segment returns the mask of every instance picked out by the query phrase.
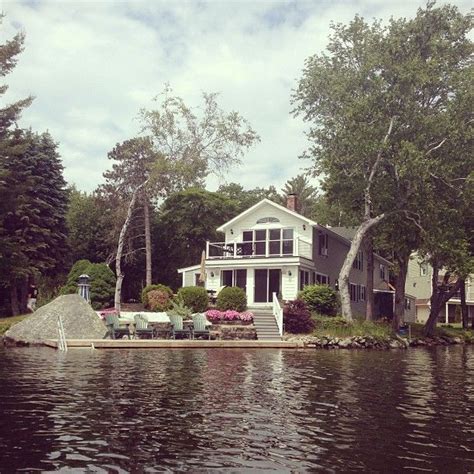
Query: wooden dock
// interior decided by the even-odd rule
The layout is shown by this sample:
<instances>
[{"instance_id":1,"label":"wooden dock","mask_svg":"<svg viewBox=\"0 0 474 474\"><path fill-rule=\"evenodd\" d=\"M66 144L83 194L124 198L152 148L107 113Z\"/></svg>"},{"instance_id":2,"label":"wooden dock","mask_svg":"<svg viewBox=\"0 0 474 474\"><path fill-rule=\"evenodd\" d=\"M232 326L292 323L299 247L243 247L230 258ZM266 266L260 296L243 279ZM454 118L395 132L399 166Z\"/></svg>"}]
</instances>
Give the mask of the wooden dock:
<instances>
[{"instance_id":1,"label":"wooden dock","mask_svg":"<svg viewBox=\"0 0 474 474\"><path fill-rule=\"evenodd\" d=\"M302 348L304 344L294 341L269 341L247 340L188 340L190 339L174 340L144 339L134 339L130 340L126 339L113 340L109 339L67 339L67 347L70 349L76 348L113 349L173 349L220 348L260 348L276 348L291 349ZM58 340L46 340L44 345L58 350Z\"/></svg>"}]
</instances>

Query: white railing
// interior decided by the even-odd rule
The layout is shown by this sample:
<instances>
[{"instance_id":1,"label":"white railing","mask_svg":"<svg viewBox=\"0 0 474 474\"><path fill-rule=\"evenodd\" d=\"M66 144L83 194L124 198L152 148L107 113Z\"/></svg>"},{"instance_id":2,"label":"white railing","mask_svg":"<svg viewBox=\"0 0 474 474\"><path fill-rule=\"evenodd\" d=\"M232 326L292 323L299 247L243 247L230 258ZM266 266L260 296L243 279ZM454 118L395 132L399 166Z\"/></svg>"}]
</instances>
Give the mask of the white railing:
<instances>
[{"instance_id":1,"label":"white railing","mask_svg":"<svg viewBox=\"0 0 474 474\"><path fill-rule=\"evenodd\" d=\"M278 300L277 295L274 291L273 293L273 314L275 318L278 328L280 337L281 336L283 335L283 311Z\"/></svg>"},{"instance_id":2,"label":"white railing","mask_svg":"<svg viewBox=\"0 0 474 474\"><path fill-rule=\"evenodd\" d=\"M211 259L254 258L281 257L287 257L300 256L312 260L312 244L298 238L291 241L285 241L293 243L291 252L283 253L283 247L280 245L280 253L272 253L270 250L272 241L242 242L206 242L206 258Z\"/></svg>"},{"instance_id":3,"label":"white railing","mask_svg":"<svg viewBox=\"0 0 474 474\"><path fill-rule=\"evenodd\" d=\"M65 333L62 320L61 315L59 315L57 325L58 323L58 336L59 334L58 341L58 349L62 351L67 351L67 343L65 335Z\"/></svg>"}]
</instances>

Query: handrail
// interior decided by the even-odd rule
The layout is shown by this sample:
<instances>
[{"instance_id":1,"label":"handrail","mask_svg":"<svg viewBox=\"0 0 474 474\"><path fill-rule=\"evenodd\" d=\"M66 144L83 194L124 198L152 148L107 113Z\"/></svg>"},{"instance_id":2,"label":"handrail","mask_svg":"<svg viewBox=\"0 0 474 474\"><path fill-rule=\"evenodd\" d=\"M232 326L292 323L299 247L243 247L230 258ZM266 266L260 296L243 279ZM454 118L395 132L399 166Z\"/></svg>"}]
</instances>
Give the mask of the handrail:
<instances>
[{"instance_id":1,"label":"handrail","mask_svg":"<svg viewBox=\"0 0 474 474\"><path fill-rule=\"evenodd\" d=\"M277 295L274 291L273 293L273 314L275 318L278 328L280 337L281 336L283 335L283 311L278 300Z\"/></svg>"},{"instance_id":2,"label":"handrail","mask_svg":"<svg viewBox=\"0 0 474 474\"><path fill-rule=\"evenodd\" d=\"M64 328L62 320L61 315L59 315L57 325L58 323L58 331L59 335L58 340L58 349L62 351L68 351Z\"/></svg>"}]
</instances>

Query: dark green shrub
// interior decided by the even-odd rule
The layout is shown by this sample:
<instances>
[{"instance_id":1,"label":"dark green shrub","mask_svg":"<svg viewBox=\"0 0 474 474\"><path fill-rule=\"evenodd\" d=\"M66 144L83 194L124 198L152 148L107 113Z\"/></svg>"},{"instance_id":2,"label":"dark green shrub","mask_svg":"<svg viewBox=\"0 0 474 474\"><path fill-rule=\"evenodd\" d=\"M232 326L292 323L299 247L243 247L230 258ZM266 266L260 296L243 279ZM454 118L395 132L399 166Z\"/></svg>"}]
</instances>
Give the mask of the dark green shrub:
<instances>
[{"instance_id":1,"label":"dark green shrub","mask_svg":"<svg viewBox=\"0 0 474 474\"><path fill-rule=\"evenodd\" d=\"M222 289L219 293L217 297L216 305L219 310L223 311L230 310L234 310L240 312L244 312L247 308L247 299L246 294L242 288L236 287L227 287Z\"/></svg>"},{"instance_id":2,"label":"dark green shrub","mask_svg":"<svg viewBox=\"0 0 474 474\"><path fill-rule=\"evenodd\" d=\"M160 284L153 284L145 287L142 291L142 302L146 308L151 309L155 311L165 311L171 308L171 302L173 294L172 290L168 286ZM153 309L150 305L148 295L152 290L154 292L153 299Z\"/></svg>"},{"instance_id":3,"label":"dark green shrub","mask_svg":"<svg viewBox=\"0 0 474 474\"><path fill-rule=\"evenodd\" d=\"M337 313L338 305L337 295L336 291L331 288L327 285L307 285L298 295L298 299L302 299L307 305L310 311L313 311L323 315L333 316Z\"/></svg>"},{"instance_id":4,"label":"dark green shrub","mask_svg":"<svg viewBox=\"0 0 474 474\"><path fill-rule=\"evenodd\" d=\"M70 294L77 293L78 289L77 285L79 276L83 274L89 275L91 305L95 309L100 309L113 306L116 280L115 275L105 263L98 263L94 264L87 260L78 260L73 266L68 275L66 284L60 290L60 294Z\"/></svg>"},{"instance_id":5,"label":"dark green shrub","mask_svg":"<svg viewBox=\"0 0 474 474\"><path fill-rule=\"evenodd\" d=\"M286 332L297 334L304 333L308 333L313 331L315 327L315 323L311 316L311 314L306 304L303 300L298 299L290 301L284 306L283 313L284 328Z\"/></svg>"},{"instance_id":6,"label":"dark green shrub","mask_svg":"<svg viewBox=\"0 0 474 474\"><path fill-rule=\"evenodd\" d=\"M77 285L79 276L82 274L89 274L87 270L91 264L90 260L82 259L84 260L79 260L74 263L69 272L67 278L66 283L60 290L61 295L77 293L78 289Z\"/></svg>"},{"instance_id":7,"label":"dark green shrub","mask_svg":"<svg viewBox=\"0 0 474 474\"><path fill-rule=\"evenodd\" d=\"M113 306L114 302L116 279L115 275L109 267L104 263L96 263L94 264L90 264L85 273L90 276L90 292L91 304L94 309L100 309Z\"/></svg>"},{"instance_id":8,"label":"dark green shrub","mask_svg":"<svg viewBox=\"0 0 474 474\"><path fill-rule=\"evenodd\" d=\"M185 306L191 309L193 313L201 312L205 312L208 307L209 301L207 292L205 288L196 286L192 286L190 287L183 287L178 290L178 298L183 302Z\"/></svg>"}]
</instances>

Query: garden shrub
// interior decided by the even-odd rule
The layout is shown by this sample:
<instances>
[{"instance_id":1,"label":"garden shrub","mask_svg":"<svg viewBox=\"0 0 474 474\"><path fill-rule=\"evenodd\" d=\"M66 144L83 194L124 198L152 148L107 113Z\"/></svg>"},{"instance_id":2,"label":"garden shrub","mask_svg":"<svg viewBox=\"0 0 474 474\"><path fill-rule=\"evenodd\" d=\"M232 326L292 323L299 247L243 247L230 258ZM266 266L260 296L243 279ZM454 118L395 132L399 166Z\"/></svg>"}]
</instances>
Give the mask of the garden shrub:
<instances>
[{"instance_id":1,"label":"garden shrub","mask_svg":"<svg viewBox=\"0 0 474 474\"><path fill-rule=\"evenodd\" d=\"M91 304L94 309L101 309L113 306L114 302L116 279L115 275L109 267L104 263L95 263L86 268L85 273L89 275L90 279L90 292Z\"/></svg>"},{"instance_id":2,"label":"garden shrub","mask_svg":"<svg viewBox=\"0 0 474 474\"><path fill-rule=\"evenodd\" d=\"M184 305L188 307L195 313L201 313L206 311L208 307L209 301L208 293L204 287L194 286L184 287L178 290L178 298L182 299Z\"/></svg>"},{"instance_id":3,"label":"garden shrub","mask_svg":"<svg viewBox=\"0 0 474 474\"><path fill-rule=\"evenodd\" d=\"M246 294L244 290L238 287L227 287L222 289L219 293L217 297L216 305L218 309L223 311L230 310L234 310L238 312L244 312L247 308L247 299Z\"/></svg>"},{"instance_id":4,"label":"garden shrub","mask_svg":"<svg viewBox=\"0 0 474 474\"><path fill-rule=\"evenodd\" d=\"M193 311L187 306L185 304L182 298L178 297L173 301L171 301L172 308L168 311L168 313L169 314L180 316L185 320L189 320L192 319L192 315Z\"/></svg>"},{"instance_id":5,"label":"garden shrub","mask_svg":"<svg viewBox=\"0 0 474 474\"><path fill-rule=\"evenodd\" d=\"M337 313L338 305L337 295L336 291L327 285L307 285L298 295L298 299L302 299L307 305L310 311L313 311L323 315L333 316Z\"/></svg>"},{"instance_id":6,"label":"garden shrub","mask_svg":"<svg viewBox=\"0 0 474 474\"><path fill-rule=\"evenodd\" d=\"M287 302L283 310L283 318L285 331L291 333L297 334L302 333L308 333L313 331L315 327L315 321L312 319L311 314L306 304L303 300L298 299Z\"/></svg>"},{"instance_id":7,"label":"garden shrub","mask_svg":"<svg viewBox=\"0 0 474 474\"><path fill-rule=\"evenodd\" d=\"M171 308L171 302L173 294L171 288L165 285L159 284L153 284L145 287L142 291L142 302L146 308L151 309L154 311L162 312L167 310ZM151 305L149 294L150 292L154 292L152 296L153 302L153 308Z\"/></svg>"},{"instance_id":8,"label":"garden shrub","mask_svg":"<svg viewBox=\"0 0 474 474\"><path fill-rule=\"evenodd\" d=\"M315 319L316 327L319 329L329 330L329 331L347 327L351 324L341 316L333 317L326 317L317 315Z\"/></svg>"},{"instance_id":9,"label":"garden shrub","mask_svg":"<svg viewBox=\"0 0 474 474\"><path fill-rule=\"evenodd\" d=\"M78 260L72 267L68 275L66 283L60 290L60 294L73 294L78 292L78 279L81 274L87 274L90 278L89 282L90 286L90 292L91 304L94 309L100 309L112 306L114 301L116 278L111 269L104 263L92 263L88 260Z\"/></svg>"}]
</instances>

